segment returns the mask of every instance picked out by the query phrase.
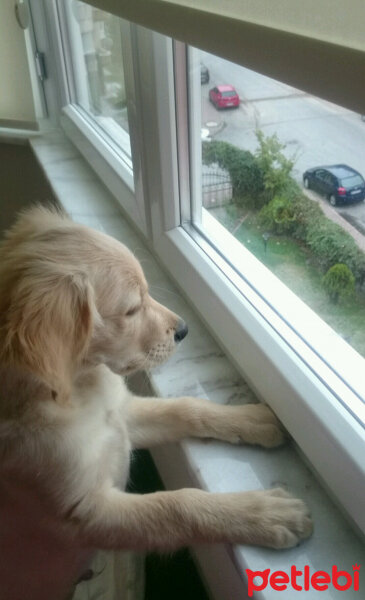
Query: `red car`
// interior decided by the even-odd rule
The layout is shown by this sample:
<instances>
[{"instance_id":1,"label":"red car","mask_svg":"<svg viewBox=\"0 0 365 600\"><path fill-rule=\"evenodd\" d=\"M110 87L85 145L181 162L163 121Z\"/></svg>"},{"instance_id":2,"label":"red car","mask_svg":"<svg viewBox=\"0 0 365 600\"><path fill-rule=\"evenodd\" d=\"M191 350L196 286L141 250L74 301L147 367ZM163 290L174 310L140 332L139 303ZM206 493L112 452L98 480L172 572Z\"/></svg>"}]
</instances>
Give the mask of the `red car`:
<instances>
[{"instance_id":1,"label":"red car","mask_svg":"<svg viewBox=\"0 0 365 600\"><path fill-rule=\"evenodd\" d=\"M209 97L210 101L214 104L217 109L224 108L235 107L239 107L240 100L238 95L234 87L230 85L219 85L209 90Z\"/></svg>"}]
</instances>

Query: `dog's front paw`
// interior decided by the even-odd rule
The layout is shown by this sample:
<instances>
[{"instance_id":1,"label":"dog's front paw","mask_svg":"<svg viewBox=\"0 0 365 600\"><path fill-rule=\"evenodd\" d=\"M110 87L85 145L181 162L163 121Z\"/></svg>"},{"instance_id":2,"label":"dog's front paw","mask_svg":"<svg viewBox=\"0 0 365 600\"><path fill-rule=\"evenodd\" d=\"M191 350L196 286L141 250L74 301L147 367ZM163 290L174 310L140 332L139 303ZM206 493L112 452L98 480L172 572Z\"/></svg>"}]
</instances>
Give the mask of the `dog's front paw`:
<instances>
[{"instance_id":1,"label":"dog's front paw","mask_svg":"<svg viewBox=\"0 0 365 600\"><path fill-rule=\"evenodd\" d=\"M281 488L277 488L263 492L262 505L262 522L265 528L266 544L271 547L279 549L289 548L297 545L303 540L309 537L313 531L313 522L310 516L309 510L305 503L301 500L293 497Z\"/></svg>"},{"instance_id":2,"label":"dog's front paw","mask_svg":"<svg viewBox=\"0 0 365 600\"><path fill-rule=\"evenodd\" d=\"M261 445L266 448L272 448L282 445L286 439L285 433L279 421L269 407L263 404L246 404L232 407L231 422L231 428L226 440L234 444L244 443Z\"/></svg>"},{"instance_id":3,"label":"dog's front paw","mask_svg":"<svg viewBox=\"0 0 365 600\"><path fill-rule=\"evenodd\" d=\"M313 531L313 523L307 506L303 501L293 497L284 490L280 488L265 491L265 501L267 504L264 509L265 519L268 523L268 545L274 548L290 548L297 545L301 541L311 536Z\"/></svg>"},{"instance_id":4,"label":"dog's front paw","mask_svg":"<svg viewBox=\"0 0 365 600\"><path fill-rule=\"evenodd\" d=\"M289 548L297 545L312 534L313 524L309 511L305 503L301 500L293 497L281 488L277 488L263 491L251 492L242 495L243 525L242 537L245 544L245 536L248 534L249 544L258 545L281 549Z\"/></svg>"}]
</instances>

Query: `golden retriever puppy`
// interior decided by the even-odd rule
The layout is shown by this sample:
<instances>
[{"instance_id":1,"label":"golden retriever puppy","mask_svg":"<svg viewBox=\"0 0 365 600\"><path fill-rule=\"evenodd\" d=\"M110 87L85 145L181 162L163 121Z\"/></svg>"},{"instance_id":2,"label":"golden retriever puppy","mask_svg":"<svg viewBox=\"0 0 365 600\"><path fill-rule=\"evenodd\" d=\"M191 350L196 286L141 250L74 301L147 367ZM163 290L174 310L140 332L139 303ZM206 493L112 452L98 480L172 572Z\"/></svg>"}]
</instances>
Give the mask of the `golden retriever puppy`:
<instances>
[{"instance_id":1,"label":"golden retriever puppy","mask_svg":"<svg viewBox=\"0 0 365 600\"><path fill-rule=\"evenodd\" d=\"M166 360L187 333L187 327L180 317L152 298L140 264L128 249L111 237L77 224L55 210L36 207L23 214L7 236L0 249L0 595L3 600L64 600L87 565L95 549L171 550L180 546L209 542L227 542L288 548L310 535L312 526L305 504L280 489L244 493L210 494L195 488L139 495L124 492L129 466L129 455L132 448L146 447L191 436L215 438L232 443L245 443L273 447L283 443L283 433L273 413L264 405L221 406L189 397L172 399L134 397L123 382L123 376L141 369L150 369Z\"/></svg>"}]
</instances>

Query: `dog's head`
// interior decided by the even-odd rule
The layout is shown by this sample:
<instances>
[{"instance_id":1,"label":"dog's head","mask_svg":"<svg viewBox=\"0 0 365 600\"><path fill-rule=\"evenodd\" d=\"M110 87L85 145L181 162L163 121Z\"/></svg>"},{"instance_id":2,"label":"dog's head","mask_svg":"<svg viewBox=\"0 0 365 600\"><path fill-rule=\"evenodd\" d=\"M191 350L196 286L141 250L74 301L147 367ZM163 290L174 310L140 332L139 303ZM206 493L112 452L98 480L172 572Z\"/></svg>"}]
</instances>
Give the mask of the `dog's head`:
<instances>
[{"instance_id":1,"label":"dog's head","mask_svg":"<svg viewBox=\"0 0 365 600\"><path fill-rule=\"evenodd\" d=\"M73 377L81 366L104 363L117 373L123 375L158 365L167 359L187 333L187 327L180 317L152 298L140 264L128 249L111 237L74 223L65 216L43 208L35 208L23 214L7 237L0 251L0 362L24 369L47 384L55 397L61 401L68 398Z\"/></svg>"}]
</instances>

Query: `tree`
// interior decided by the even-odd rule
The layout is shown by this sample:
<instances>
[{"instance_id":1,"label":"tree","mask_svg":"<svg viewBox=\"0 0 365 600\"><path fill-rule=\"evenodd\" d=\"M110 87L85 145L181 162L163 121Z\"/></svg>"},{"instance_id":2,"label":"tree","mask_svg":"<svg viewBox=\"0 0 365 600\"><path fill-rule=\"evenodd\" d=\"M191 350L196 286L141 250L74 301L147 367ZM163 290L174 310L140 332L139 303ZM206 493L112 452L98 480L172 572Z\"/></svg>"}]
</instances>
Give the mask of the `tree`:
<instances>
[{"instance_id":1,"label":"tree","mask_svg":"<svg viewBox=\"0 0 365 600\"><path fill-rule=\"evenodd\" d=\"M265 189L268 195L268 201L278 195L288 186L290 179L290 175L295 161L295 157L289 159L281 152L285 149L285 145L280 143L276 134L266 138L264 134L261 130L256 130L256 135L259 145L259 147L255 153L258 165L263 172Z\"/></svg>"}]
</instances>

